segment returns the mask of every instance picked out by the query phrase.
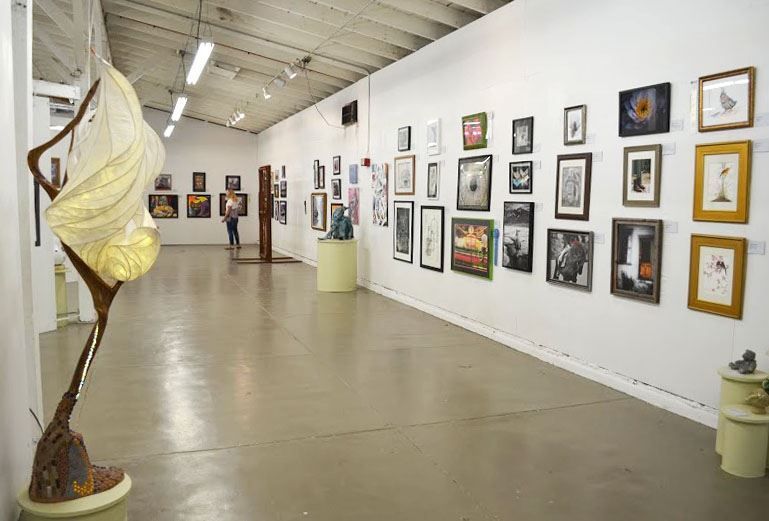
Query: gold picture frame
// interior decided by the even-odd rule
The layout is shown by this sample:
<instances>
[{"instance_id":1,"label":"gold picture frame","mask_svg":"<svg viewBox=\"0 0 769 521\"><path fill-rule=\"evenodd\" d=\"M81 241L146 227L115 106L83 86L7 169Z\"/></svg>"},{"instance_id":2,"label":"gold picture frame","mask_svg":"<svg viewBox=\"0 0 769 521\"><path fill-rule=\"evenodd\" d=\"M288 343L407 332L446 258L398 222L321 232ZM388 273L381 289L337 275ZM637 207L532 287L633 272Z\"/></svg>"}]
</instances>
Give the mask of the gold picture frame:
<instances>
[{"instance_id":1,"label":"gold picture frame","mask_svg":"<svg viewBox=\"0 0 769 521\"><path fill-rule=\"evenodd\" d=\"M699 78L698 87L698 131L703 132L749 127L753 127L755 87L755 68L752 66L704 76ZM720 117L721 123L716 122L709 124L705 121L709 118L714 120ZM747 79L748 85L742 88L745 79Z\"/></svg>"},{"instance_id":2,"label":"gold picture frame","mask_svg":"<svg viewBox=\"0 0 769 521\"><path fill-rule=\"evenodd\" d=\"M697 145L695 151L695 168L693 214L693 220L698 221L741 223L748 223L750 173L751 167L751 141L726 142Z\"/></svg>"},{"instance_id":3,"label":"gold picture frame","mask_svg":"<svg viewBox=\"0 0 769 521\"><path fill-rule=\"evenodd\" d=\"M742 314L747 243L746 238L692 234L691 239L688 302L688 307L691 309L738 319L742 319Z\"/></svg>"},{"instance_id":4,"label":"gold picture frame","mask_svg":"<svg viewBox=\"0 0 769 521\"><path fill-rule=\"evenodd\" d=\"M326 231L327 227L326 223L327 221L327 194L324 192L316 192L312 193L311 192L310 217L311 228L320 231Z\"/></svg>"}]
</instances>

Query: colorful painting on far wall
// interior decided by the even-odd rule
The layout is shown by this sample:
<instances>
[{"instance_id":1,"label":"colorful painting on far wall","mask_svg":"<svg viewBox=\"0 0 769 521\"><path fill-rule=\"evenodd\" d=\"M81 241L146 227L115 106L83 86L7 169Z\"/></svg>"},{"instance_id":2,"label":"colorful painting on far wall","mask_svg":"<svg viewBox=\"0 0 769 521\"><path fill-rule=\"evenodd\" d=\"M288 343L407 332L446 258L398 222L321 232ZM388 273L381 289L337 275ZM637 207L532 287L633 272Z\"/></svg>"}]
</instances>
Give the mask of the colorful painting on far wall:
<instances>
[{"instance_id":1,"label":"colorful painting on far wall","mask_svg":"<svg viewBox=\"0 0 769 521\"><path fill-rule=\"evenodd\" d=\"M148 206L149 212L152 217L156 219L163 219L178 218L178 195L172 194L149 194Z\"/></svg>"},{"instance_id":2,"label":"colorful painting on far wall","mask_svg":"<svg viewBox=\"0 0 769 521\"><path fill-rule=\"evenodd\" d=\"M193 172L193 176L192 189L193 192L206 192L206 172Z\"/></svg>"},{"instance_id":3,"label":"colorful painting on far wall","mask_svg":"<svg viewBox=\"0 0 769 521\"><path fill-rule=\"evenodd\" d=\"M479 113L465 116L462 119L462 124L463 150L469 150L485 148L488 146L488 117L486 112Z\"/></svg>"},{"instance_id":4,"label":"colorful painting on far wall","mask_svg":"<svg viewBox=\"0 0 769 521\"><path fill-rule=\"evenodd\" d=\"M494 221L487 219L452 218L451 234L451 269L488 279L492 279L493 270L494 230Z\"/></svg>"},{"instance_id":5,"label":"colorful painting on far wall","mask_svg":"<svg viewBox=\"0 0 769 521\"><path fill-rule=\"evenodd\" d=\"M159 191L160 190L172 190L172 174L160 174L155 178L154 185L154 189Z\"/></svg>"},{"instance_id":6,"label":"colorful painting on far wall","mask_svg":"<svg viewBox=\"0 0 769 521\"><path fill-rule=\"evenodd\" d=\"M740 128L753 126L754 108L754 83L755 67L746 68L704 76L699 79L699 97L698 128L700 132Z\"/></svg>"},{"instance_id":7,"label":"colorful painting on far wall","mask_svg":"<svg viewBox=\"0 0 769 521\"><path fill-rule=\"evenodd\" d=\"M696 310L721 315L737 319L742 319L743 294L745 267L746 239L739 237L728 237L701 235L691 235L691 243L688 308Z\"/></svg>"},{"instance_id":8,"label":"colorful painting on far wall","mask_svg":"<svg viewBox=\"0 0 769 521\"><path fill-rule=\"evenodd\" d=\"M670 122L670 107L671 83L661 83L659 84L627 90L619 93L619 136L623 137L652 134L669 132Z\"/></svg>"},{"instance_id":9,"label":"colorful painting on far wall","mask_svg":"<svg viewBox=\"0 0 769 521\"><path fill-rule=\"evenodd\" d=\"M348 195L349 215L351 219L353 225L360 225L360 191L359 187L348 187Z\"/></svg>"},{"instance_id":10,"label":"colorful painting on far wall","mask_svg":"<svg viewBox=\"0 0 769 521\"><path fill-rule=\"evenodd\" d=\"M248 208L248 194L244 193L236 193L239 203L239 218L247 216ZM219 198L220 216L224 216L226 211L226 193L220 193Z\"/></svg>"},{"instance_id":11,"label":"colorful painting on far wall","mask_svg":"<svg viewBox=\"0 0 769 521\"><path fill-rule=\"evenodd\" d=\"M207 194L187 194L187 218L211 218L211 195Z\"/></svg>"},{"instance_id":12,"label":"colorful painting on far wall","mask_svg":"<svg viewBox=\"0 0 769 521\"><path fill-rule=\"evenodd\" d=\"M380 163L378 164L372 164L371 171L372 197L372 214L373 224L380 226L388 226L388 163Z\"/></svg>"},{"instance_id":13,"label":"colorful painting on far wall","mask_svg":"<svg viewBox=\"0 0 769 521\"><path fill-rule=\"evenodd\" d=\"M697 145L695 149L695 177L693 219L699 221L742 223L748 223L748 216L751 156L751 140L734 142Z\"/></svg>"},{"instance_id":14,"label":"colorful painting on far wall","mask_svg":"<svg viewBox=\"0 0 769 521\"><path fill-rule=\"evenodd\" d=\"M225 188L237 191L241 190L241 176L237 175L226 175L225 178Z\"/></svg>"},{"instance_id":15,"label":"colorful painting on far wall","mask_svg":"<svg viewBox=\"0 0 769 521\"><path fill-rule=\"evenodd\" d=\"M662 238L662 220L626 219L614 219L613 221L612 246L612 265L611 292L616 295L655 303L659 302L660 294Z\"/></svg>"}]
</instances>

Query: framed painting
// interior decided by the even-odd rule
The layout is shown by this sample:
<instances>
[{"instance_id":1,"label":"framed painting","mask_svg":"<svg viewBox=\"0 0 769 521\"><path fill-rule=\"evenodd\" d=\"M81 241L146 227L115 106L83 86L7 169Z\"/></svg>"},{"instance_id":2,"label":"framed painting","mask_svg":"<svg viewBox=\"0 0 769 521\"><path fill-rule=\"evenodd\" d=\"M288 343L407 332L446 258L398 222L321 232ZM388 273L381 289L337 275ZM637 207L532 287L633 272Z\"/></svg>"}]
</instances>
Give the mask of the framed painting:
<instances>
[{"instance_id":1,"label":"framed painting","mask_svg":"<svg viewBox=\"0 0 769 521\"><path fill-rule=\"evenodd\" d=\"M420 267L436 271L443 272L444 268L444 207L440 206L421 206L420 232Z\"/></svg>"},{"instance_id":2,"label":"framed painting","mask_svg":"<svg viewBox=\"0 0 769 521\"><path fill-rule=\"evenodd\" d=\"M318 183L319 185L319 170L320 166L319 161L317 159L313 161L313 185L315 189L319 189Z\"/></svg>"},{"instance_id":3,"label":"framed painting","mask_svg":"<svg viewBox=\"0 0 769 521\"><path fill-rule=\"evenodd\" d=\"M394 195L415 195L415 156L413 155L395 157L394 161L395 177Z\"/></svg>"},{"instance_id":4,"label":"framed painting","mask_svg":"<svg viewBox=\"0 0 769 521\"><path fill-rule=\"evenodd\" d=\"M738 319L742 319L743 294L746 258L746 239L738 237L729 237L702 235L691 235L691 241L688 308Z\"/></svg>"},{"instance_id":5,"label":"framed painting","mask_svg":"<svg viewBox=\"0 0 769 521\"><path fill-rule=\"evenodd\" d=\"M744 141L698 145L695 149L695 174L693 220L698 221L705 221L739 223L748 223L749 192L751 161L751 141Z\"/></svg>"},{"instance_id":6,"label":"framed painting","mask_svg":"<svg viewBox=\"0 0 769 521\"><path fill-rule=\"evenodd\" d=\"M235 194L238 199L239 206L238 209L239 217L243 217L247 216L248 210L248 195L245 193L237 193ZM220 216L224 216L226 212L226 193L219 193L219 200Z\"/></svg>"},{"instance_id":7,"label":"framed painting","mask_svg":"<svg viewBox=\"0 0 769 521\"><path fill-rule=\"evenodd\" d=\"M279 184L279 194L280 198L286 198L287 196L287 180L283 179L282 179Z\"/></svg>"},{"instance_id":8,"label":"framed painting","mask_svg":"<svg viewBox=\"0 0 769 521\"><path fill-rule=\"evenodd\" d=\"M325 189L325 165L320 165L318 171L318 182L317 189Z\"/></svg>"},{"instance_id":9,"label":"framed painting","mask_svg":"<svg viewBox=\"0 0 769 521\"><path fill-rule=\"evenodd\" d=\"M159 174L154 181L154 190L172 190L172 174Z\"/></svg>"},{"instance_id":10,"label":"framed painting","mask_svg":"<svg viewBox=\"0 0 769 521\"><path fill-rule=\"evenodd\" d=\"M272 194L275 198L279 198L280 196L280 188L279 183L274 183L273 186L273 190Z\"/></svg>"},{"instance_id":11,"label":"framed painting","mask_svg":"<svg viewBox=\"0 0 769 521\"><path fill-rule=\"evenodd\" d=\"M226 175L225 178L225 188L237 191L241 190L241 176L237 175Z\"/></svg>"},{"instance_id":12,"label":"framed painting","mask_svg":"<svg viewBox=\"0 0 769 521\"><path fill-rule=\"evenodd\" d=\"M441 136L440 119L428 120L426 127L426 135L427 155L437 155L441 153Z\"/></svg>"},{"instance_id":13,"label":"framed painting","mask_svg":"<svg viewBox=\"0 0 769 521\"><path fill-rule=\"evenodd\" d=\"M487 155L462 158L458 159L457 210L483 211L489 211L490 207L492 174L492 155Z\"/></svg>"},{"instance_id":14,"label":"framed painting","mask_svg":"<svg viewBox=\"0 0 769 521\"><path fill-rule=\"evenodd\" d=\"M337 200L342 200L342 194L341 179L335 178L332 181L332 199Z\"/></svg>"},{"instance_id":15,"label":"framed painting","mask_svg":"<svg viewBox=\"0 0 769 521\"><path fill-rule=\"evenodd\" d=\"M581 220L589 220L591 173L592 153L585 153L581 154L559 155L557 159L556 193L555 202L555 218Z\"/></svg>"},{"instance_id":16,"label":"framed painting","mask_svg":"<svg viewBox=\"0 0 769 521\"><path fill-rule=\"evenodd\" d=\"M389 207L388 190L388 163L379 163L377 164L372 164L371 171L372 201L372 216L373 224L380 226L388 226L388 211Z\"/></svg>"},{"instance_id":17,"label":"framed painting","mask_svg":"<svg viewBox=\"0 0 769 521\"><path fill-rule=\"evenodd\" d=\"M351 219L353 225L360 225L360 187L348 187L348 197L349 215Z\"/></svg>"},{"instance_id":18,"label":"framed painting","mask_svg":"<svg viewBox=\"0 0 769 521\"><path fill-rule=\"evenodd\" d=\"M528 117L519 119L513 120L512 133L512 154L525 154L532 153L533 149L533 117Z\"/></svg>"},{"instance_id":19,"label":"framed painting","mask_svg":"<svg viewBox=\"0 0 769 521\"><path fill-rule=\"evenodd\" d=\"M349 176L349 183L352 184L358 184L358 164L350 164L348 168Z\"/></svg>"},{"instance_id":20,"label":"framed painting","mask_svg":"<svg viewBox=\"0 0 769 521\"><path fill-rule=\"evenodd\" d=\"M286 169L285 165L282 165L281 168L281 179L286 179Z\"/></svg>"},{"instance_id":21,"label":"framed painting","mask_svg":"<svg viewBox=\"0 0 769 521\"><path fill-rule=\"evenodd\" d=\"M344 207L343 203L331 203L330 206L330 215L332 218L334 214L337 209L342 208Z\"/></svg>"},{"instance_id":22,"label":"framed painting","mask_svg":"<svg viewBox=\"0 0 769 521\"><path fill-rule=\"evenodd\" d=\"M754 107L754 95L755 87L754 83L755 67L739 69L710 75L699 78L698 128L700 132L748 127L753 127Z\"/></svg>"},{"instance_id":23,"label":"framed painting","mask_svg":"<svg viewBox=\"0 0 769 521\"><path fill-rule=\"evenodd\" d=\"M670 124L670 110L671 84L668 82L619 92L619 136L623 137L643 135L669 132Z\"/></svg>"},{"instance_id":24,"label":"framed painting","mask_svg":"<svg viewBox=\"0 0 769 521\"><path fill-rule=\"evenodd\" d=\"M340 175L341 173L341 157L339 156L333 156L332 161L332 175Z\"/></svg>"},{"instance_id":25,"label":"framed painting","mask_svg":"<svg viewBox=\"0 0 769 521\"><path fill-rule=\"evenodd\" d=\"M563 285L586 291L591 291L592 287L593 252L593 232L556 229L547 229L547 255L546 278L547 282Z\"/></svg>"},{"instance_id":26,"label":"framed painting","mask_svg":"<svg viewBox=\"0 0 769 521\"><path fill-rule=\"evenodd\" d=\"M324 192L311 193L311 228L315 230L326 231L327 214L326 216L327 208L327 194Z\"/></svg>"},{"instance_id":27,"label":"framed painting","mask_svg":"<svg viewBox=\"0 0 769 521\"><path fill-rule=\"evenodd\" d=\"M569 145L584 144L586 141L586 105L577 105L579 106L568 107L564 109L564 118L563 127L564 145Z\"/></svg>"},{"instance_id":28,"label":"framed painting","mask_svg":"<svg viewBox=\"0 0 769 521\"><path fill-rule=\"evenodd\" d=\"M504 202L503 231L502 266L511 269L528 272L532 272L533 235L534 231L534 202Z\"/></svg>"},{"instance_id":29,"label":"framed painting","mask_svg":"<svg viewBox=\"0 0 769 521\"><path fill-rule=\"evenodd\" d=\"M206 192L206 172L193 172L192 189L193 192Z\"/></svg>"},{"instance_id":30,"label":"framed painting","mask_svg":"<svg viewBox=\"0 0 769 521\"><path fill-rule=\"evenodd\" d=\"M273 219L278 220L279 218L279 210L277 202L275 199L274 194L270 194L270 207Z\"/></svg>"},{"instance_id":31,"label":"framed painting","mask_svg":"<svg viewBox=\"0 0 769 521\"><path fill-rule=\"evenodd\" d=\"M187 194L187 218L211 218L211 194Z\"/></svg>"},{"instance_id":32,"label":"framed painting","mask_svg":"<svg viewBox=\"0 0 769 521\"><path fill-rule=\"evenodd\" d=\"M51 182L55 187L60 188L62 179L61 178L61 161L59 157L51 157L51 176L50 178Z\"/></svg>"},{"instance_id":33,"label":"framed painting","mask_svg":"<svg viewBox=\"0 0 769 521\"><path fill-rule=\"evenodd\" d=\"M457 271L470 274L491 280L493 275L494 221L489 219L452 218L451 269Z\"/></svg>"},{"instance_id":34,"label":"framed painting","mask_svg":"<svg viewBox=\"0 0 769 521\"><path fill-rule=\"evenodd\" d=\"M148 207L150 215L156 219L163 219L178 218L178 195L172 194L149 194Z\"/></svg>"},{"instance_id":35,"label":"framed painting","mask_svg":"<svg viewBox=\"0 0 769 521\"><path fill-rule=\"evenodd\" d=\"M612 256L611 293L616 295L654 303L658 303L660 298L661 264L663 220L623 219L614 218L612 224Z\"/></svg>"},{"instance_id":36,"label":"framed painting","mask_svg":"<svg viewBox=\"0 0 769 521\"><path fill-rule=\"evenodd\" d=\"M395 225L393 228L393 255L394 259L410 263L413 263L413 221L414 201L394 201L394 207Z\"/></svg>"},{"instance_id":37,"label":"framed painting","mask_svg":"<svg viewBox=\"0 0 769 521\"><path fill-rule=\"evenodd\" d=\"M509 193L514 194L531 194L533 191L533 161L519 161L509 163Z\"/></svg>"},{"instance_id":38,"label":"framed painting","mask_svg":"<svg viewBox=\"0 0 769 521\"><path fill-rule=\"evenodd\" d=\"M409 151L411 147L411 126L406 126L398 129L397 142L397 148L399 152Z\"/></svg>"},{"instance_id":39,"label":"framed painting","mask_svg":"<svg viewBox=\"0 0 769 521\"><path fill-rule=\"evenodd\" d=\"M435 162L428 164L427 185L427 199L438 199L439 197L440 180L439 175L439 163Z\"/></svg>"},{"instance_id":40,"label":"framed painting","mask_svg":"<svg viewBox=\"0 0 769 521\"><path fill-rule=\"evenodd\" d=\"M624 147L623 184L623 205L629 207L660 207L661 163L662 146L657 144L629 147Z\"/></svg>"},{"instance_id":41,"label":"framed painting","mask_svg":"<svg viewBox=\"0 0 769 521\"><path fill-rule=\"evenodd\" d=\"M463 150L469 150L485 148L488 146L488 117L486 112L479 113L465 116L462 119Z\"/></svg>"}]
</instances>

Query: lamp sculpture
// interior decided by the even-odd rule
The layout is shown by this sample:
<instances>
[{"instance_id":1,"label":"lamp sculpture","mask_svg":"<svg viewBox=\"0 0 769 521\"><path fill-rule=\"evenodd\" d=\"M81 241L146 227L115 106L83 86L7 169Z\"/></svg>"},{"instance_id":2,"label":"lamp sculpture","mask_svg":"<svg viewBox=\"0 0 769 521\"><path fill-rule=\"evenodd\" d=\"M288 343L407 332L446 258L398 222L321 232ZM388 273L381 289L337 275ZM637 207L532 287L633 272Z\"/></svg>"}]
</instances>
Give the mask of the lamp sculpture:
<instances>
[{"instance_id":1,"label":"lamp sculpture","mask_svg":"<svg viewBox=\"0 0 769 521\"><path fill-rule=\"evenodd\" d=\"M70 417L88 376L90 366L104 336L110 305L123 283L139 278L149 270L159 254L160 244L159 232L143 202L145 189L159 173L165 161L165 150L157 135L144 121L136 93L123 75L106 63L100 62L100 77L89 90L75 118L48 142L29 151L28 164L33 176L53 201L45 213L48 223L61 242L63 249L87 285L94 301L97 319L79 359L70 384L37 445L28 494L33 501L51 503L71 500L109 490L124 480L122 469L91 465L82 436L70 429ZM39 161L42 154L72 132L67 168L61 187L55 186L40 172ZM95 111L88 107L95 96Z\"/></svg>"}]
</instances>

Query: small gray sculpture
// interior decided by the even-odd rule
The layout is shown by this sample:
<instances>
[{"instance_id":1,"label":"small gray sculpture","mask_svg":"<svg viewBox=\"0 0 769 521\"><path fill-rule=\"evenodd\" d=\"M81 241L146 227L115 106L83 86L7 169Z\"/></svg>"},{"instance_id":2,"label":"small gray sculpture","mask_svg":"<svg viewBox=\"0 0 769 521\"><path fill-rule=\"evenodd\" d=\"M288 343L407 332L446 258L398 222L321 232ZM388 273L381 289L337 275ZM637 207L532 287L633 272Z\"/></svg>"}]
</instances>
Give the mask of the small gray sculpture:
<instances>
[{"instance_id":1,"label":"small gray sculpture","mask_svg":"<svg viewBox=\"0 0 769 521\"><path fill-rule=\"evenodd\" d=\"M349 240L353 238L353 226L350 217L345 215L345 211L349 208L342 206L334 211L331 221L330 228L324 239Z\"/></svg>"},{"instance_id":2,"label":"small gray sculpture","mask_svg":"<svg viewBox=\"0 0 769 521\"><path fill-rule=\"evenodd\" d=\"M753 374L757 367L756 359L756 353L749 349L744 352L741 360L734 361L729 363L729 367L734 370L736 370L741 374Z\"/></svg>"}]
</instances>

